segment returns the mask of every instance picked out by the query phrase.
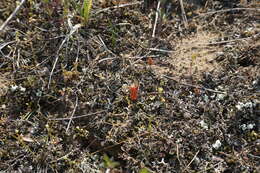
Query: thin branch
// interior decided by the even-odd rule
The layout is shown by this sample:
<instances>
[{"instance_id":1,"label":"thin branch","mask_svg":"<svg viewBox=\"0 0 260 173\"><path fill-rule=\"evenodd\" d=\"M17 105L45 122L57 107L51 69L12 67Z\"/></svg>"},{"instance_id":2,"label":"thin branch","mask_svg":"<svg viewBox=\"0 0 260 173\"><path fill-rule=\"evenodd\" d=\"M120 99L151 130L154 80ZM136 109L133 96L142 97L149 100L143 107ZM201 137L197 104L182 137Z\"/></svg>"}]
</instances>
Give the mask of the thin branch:
<instances>
[{"instance_id":1,"label":"thin branch","mask_svg":"<svg viewBox=\"0 0 260 173\"><path fill-rule=\"evenodd\" d=\"M62 160L66 160L64 159L68 158L68 156L75 152L77 149L73 149L75 150L71 150L70 152L63 156L55 160L53 160L49 163L54 163L59 161Z\"/></svg>"},{"instance_id":2,"label":"thin branch","mask_svg":"<svg viewBox=\"0 0 260 173\"><path fill-rule=\"evenodd\" d=\"M155 37L156 28L158 20L160 7L160 1L158 1L156 13L154 25L152 35L152 37Z\"/></svg>"},{"instance_id":3,"label":"thin branch","mask_svg":"<svg viewBox=\"0 0 260 173\"><path fill-rule=\"evenodd\" d=\"M0 51L5 47L8 45L13 43L17 41L10 41L5 43L0 44Z\"/></svg>"},{"instance_id":4,"label":"thin branch","mask_svg":"<svg viewBox=\"0 0 260 173\"><path fill-rule=\"evenodd\" d=\"M208 46L215 45L224 44L233 42L244 41L251 39L257 38L260 34L259 32L258 34L256 34L252 36L244 38L241 38L229 40L216 42L209 43L203 44L199 44L202 45L210 45Z\"/></svg>"},{"instance_id":5,"label":"thin branch","mask_svg":"<svg viewBox=\"0 0 260 173\"><path fill-rule=\"evenodd\" d=\"M204 13L198 15L201 16L210 15L218 13L223 13L233 11L249 10L252 11L260 11L260 8L231 8L233 9L228 9L215 11Z\"/></svg>"},{"instance_id":6,"label":"thin branch","mask_svg":"<svg viewBox=\"0 0 260 173\"><path fill-rule=\"evenodd\" d=\"M117 57L113 57L111 58L105 58L98 61L98 63L100 63L104 61L113 60L119 58Z\"/></svg>"},{"instance_id":7,"label":"thin branch","mask_svg":"<svg viewBox=\"0 0 260 173\"><path fill-rule=\"evenodd\" d=\"M118 56L114 53L109 49L108 48L104 42L100 35L98 35L98 37L101 43L105 49L107 51L113 55L116 56Z\"/></svg>"},{"instance_id":8,"label":"thin branch","mask_svg":"<svg viewBox=\"0 0 260 173\"><path fill-rule=\"evenodd\" d=\"M161 52L168 53L172 53L175 51L169 50L160 49L154 48L146 48L147 50Z\"/></svg>"},{"instance_id":9,"label":"thin branch","mask_svg":"<svg viewBox=\"0 0 260 173\"><path fill-rule=\"evenodd\" d=\"M219 91L203 87L196 85L189 84L181 82L180 82L177 80L171 77L164 75L162 76L168 79L172 80L182 85L183 85L195 88L202 89L203 89L210 92L218 93L223 94L228 94L225 92Z\"/></svg>"},{"instance_id":10,"label":"thin branch","mask_svg":"<svg viewBox=\"0 0 260 173\"><path fill-rule=\"evenodd\" d=\"M52 76L56 67L59 57L59 53L63 46L69 39L73 33L79 29L82 25L80 24L76 24L76 25L72 27L69 34L67 35L66 36L64 40L62 42L57 51L54 64L53 65L52 69L50 73L48 84L47 88L49 89L50 87L51 82L52 78Z\"/></svg>"},{"instance_id":11,"label":"thin branch","mask_svg":"<svg viewBox=\"0 0 260 173\"><path fill-rule=\"evenodd\" d=\"M0 31L3 31L6 26L10 21L14 16L15 18L15 16L19 10L20 10L22 6L26 1L27 0L22 0L20 3L13 12L1 26L0 29Z\"/></svg>"},{"instance_id":12,"label":"thin branch","mask_svg":"<svg viewBox=\"0 0 260 173\"><path fill-rule=\"evenodd\" d=\"M94 112L96 113L91 113L84 115L73 117L75 116L68 118L62 118L48 119L50 120L57 121L66 120L77 119L90 116L93 115L99 114L107 111L103 110L102 111Z\"/></svg>"},{"instance_id":13,"label":"thin branch","mask_svg":"<svg viewBox=\"0 0 260 173\"><path fill-rule=\"evenodd\" d=\"M72 113L68 124L66 130L66 134L68 131L70 126L74 115L77 107L78 105L78 97L76 94L76 99L74 108Z\"/></svg>"},{"instance_id":14,"label":"thin branch","mask_svg":"<svg viewBox=\"0 0 260 173\"><path fill-rule=\"evenodd\" d=\"M59 58L59 53L65 43L68 39L67 35L64 40L62 42L57 51L54 64L53 65L52 69L50 73L48 84L47 88L49 89L50 88L50 84L52 79L52 76L54 72L56 66Z\"/></svg>"},{"instance_id":15,"label":"thin branch","mask_svg":"<svg viewBox=\"0 0 260 173\"><path fill-rule=\"evenodd\" d=\"M181 7L182 14L182 18L184 23L185 28L187 28L188 27L188 23L185 11L184 9L183 0L179 0Z\"/></svg>"},{"instance_id":16,"label":"thin branch","mask_svg":"<svg viewBox=\"0 0 260 173\"><path fill-rule=\"evenodd\" d=\"M184 172L188 169L192 162L193 162L200 151L201 150L198 150L191 161L189 163L185 168L183 172Z\"/></svg>"},{"instance_id":17,"label":"thin branch","mask_svg":"<svg viewBox=\"0 0 260 173\"><path fill-rule=\"evenodd\" d=\"M203 173L207 172L212 169L213 169L217 166L224 162L225 161L221 161L213 165L208 168L206 168L203 170L196 172L199 173Z\"/></svg>"},{"instance_id":18,"label":"thin branch","mask_svg":"<svg viewBox=\"0 0 260 173\"><path fill-rule=\"evenodd\" d=\"M222 41L215 42L211 41L213 42L209 41L208 43L203 43L195 44L197 43L192 44L188 43L190 44L183 44L183 47L192 46L192 48L201 48L205 47L218 45L230 43L242 41L247 41L258 38L260 35L260 33L258 33L249 37L241 38L239 38L230 40ZM186 49L184 48L180 49L182 50Z\"/></svg>"},{"instance_id":19,"label":"thin branch","mask_svg":"<svg viewBox=\"0 0 260 173\"><path fill-rule=\"evenodd\" d=\"M133 2L135 3L130 3L122 4L110 7L99 10L95 12L95 14L99 14L99 13L107 11L118 8L129 7L130 6L142 4L144 2Z\"/></svg>"},{"instance_id":20,"label":"thin branch","mask_svg":"<svg viewBox=\"0 0 260 173\"><path fill-rule=\"evenodd\" d=\"M145 133L132 137L127 138L121 141L109 146L106 146L102 148L91 153L89 154L93 155L99 153L103 151L105 151L112 148L116 146L118 146L122 144L127 142L128 141L132 140L139 137L145 136L149 134L150 133L146 132Z\"/></svg>"},{"instance_id":21,"label":"thin branch","mask_svg":"<svg viewBox=\"0 0 260 173\"><path fill-rule=\"evenodd\" d=\"M260 156L257 156L252 154L248 154L249 156L255 158L260 159Z\"/></svg>"},{"instance_id":22,"label":"thin branch","mask_svg":"<svg viewBox=\"0 0 260 173\"><path fill-rule=\"evenodd\" d=\"M182 163L179 156L179 146L177 142L176 146L176 150L177 158L179 162L180 165L182 165Z\"/></svg>"}]
</instances>

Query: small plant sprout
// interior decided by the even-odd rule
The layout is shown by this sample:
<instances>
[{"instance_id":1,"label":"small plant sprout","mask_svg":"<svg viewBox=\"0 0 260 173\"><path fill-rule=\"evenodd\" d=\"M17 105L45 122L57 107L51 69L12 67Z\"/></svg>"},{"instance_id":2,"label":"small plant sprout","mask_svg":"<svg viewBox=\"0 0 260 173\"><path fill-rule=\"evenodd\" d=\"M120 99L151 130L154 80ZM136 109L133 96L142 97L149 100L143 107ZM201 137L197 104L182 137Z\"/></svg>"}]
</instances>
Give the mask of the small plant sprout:
<instances>
[{"instance_id":1,"label":"small plant sprout","mask_svg":"<svg viewBox=\"0 0 260 173\"><path fill-rule=\"evenodd\" d=\"M150 173L150 172L147 168L143 168L139 170L139 173Z\"/></svg>"},{"instance_id":2,"label":"small plant sprout","mask_svg":"<svg viewBox=\"0 0 260 173\"><path fill-rule=\"evenodd\" d=\"M83 17L84 23L85 26L87 24L89 19L92 6L92 0L84 0L81 12L81 17Z\"/></svg>"},{"instance_id":3,"label":"small plant sprout","mask_svg":"<svg viewBox=\"0 0 260 173\"><path fill-rule=\"evenodd\" d=\"M192 61L193 63L197 58L199 55L198 53L194 53L191 55Z\"/></svg>"},{"instance_id":4,"label":"small plant sprout","mask_svg":"<svg viewBox=\"0 0 260 173\"><path fill-rule=\"evenodd\" d=\"M111 159L105 154L104 154L103 158L104 162L104 166L109 169L112 169L120 165L119 162L116 162Z\"/></svg>"},{"instance_id":5,"label":"small plant sprout","mask_svg":"<svg viewBox=\"0 0 260 173\"><path fill-rule=\"evenodd\" d=\"M137 100L138 96L138 91L139 87L137 82L133 83L129 88L130 92L130 99L133 101Z\"/></svg>"}]
</instances>

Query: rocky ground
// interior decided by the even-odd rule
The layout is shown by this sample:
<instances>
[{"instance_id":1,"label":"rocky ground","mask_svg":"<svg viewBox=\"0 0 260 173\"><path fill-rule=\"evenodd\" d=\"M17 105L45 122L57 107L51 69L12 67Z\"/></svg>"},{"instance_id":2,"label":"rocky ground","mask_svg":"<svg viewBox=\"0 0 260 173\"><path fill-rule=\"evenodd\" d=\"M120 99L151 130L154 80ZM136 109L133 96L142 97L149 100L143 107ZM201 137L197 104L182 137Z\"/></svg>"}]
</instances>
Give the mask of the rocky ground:
<instances>
[{"instance_id":1,"label":"rocky ground","mask_svg":"<svg viewBox=\"0 0 260 173\"><path fill-rule=\"evenodd\" d=\"M0 34L0 171L5 172L135 172L143 173L152 172L257 172L260 168L260 116L260 40L260 5L258 0L240 0L221 1L211 0L183 1L183 11L179 0L161 1L158 7L158 1L147 0L143 1L93 1L90 19L86 25L82 25L83 20L79 12L83 1L61 0L30 0L25 3ZM10 0L0 1L0 27L10 15L18 4Z\"/></svg>"}]
</instances>

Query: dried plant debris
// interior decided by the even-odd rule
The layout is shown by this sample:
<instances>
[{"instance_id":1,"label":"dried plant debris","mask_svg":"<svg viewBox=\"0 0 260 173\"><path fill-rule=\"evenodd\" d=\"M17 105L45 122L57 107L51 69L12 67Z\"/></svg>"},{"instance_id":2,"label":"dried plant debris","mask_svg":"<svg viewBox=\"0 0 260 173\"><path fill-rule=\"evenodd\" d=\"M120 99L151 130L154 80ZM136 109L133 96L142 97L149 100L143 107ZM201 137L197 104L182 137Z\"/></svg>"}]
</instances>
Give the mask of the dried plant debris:
<instances>
[{"instance_id":1,"label":"dried plant debris","mask_svg":"<svg viewBox=\"0 0 260 173\"><path fill-rule=\"evenodd\" d=\"M44 1L32 0L26 2L0 33L0 172L148 172L258 172L260 157L260 128L260 77L259 4L256 0L234 1L191 0L187 1L171 0L101 1L93 1L87 24L83 24L84 19L81 15L83 1L62 0ZM18 4L13 1L0 1L0 26L4 23Z\"/></svg>"}]
</instances>

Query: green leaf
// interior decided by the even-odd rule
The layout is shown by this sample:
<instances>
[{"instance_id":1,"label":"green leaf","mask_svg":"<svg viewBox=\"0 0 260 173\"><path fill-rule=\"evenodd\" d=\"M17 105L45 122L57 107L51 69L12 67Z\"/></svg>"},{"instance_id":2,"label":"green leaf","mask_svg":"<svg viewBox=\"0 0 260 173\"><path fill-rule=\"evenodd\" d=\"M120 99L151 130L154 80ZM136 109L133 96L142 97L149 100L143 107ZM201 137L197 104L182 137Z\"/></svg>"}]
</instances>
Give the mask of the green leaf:
<instances>
[{"instance_id":1,"label":"green leaf","mask_svg":"<svg viewBox=\"0 0 260 173\"><path fill-rule=\"evenodd\" d=\"M89 19L90 13L92 6L92 0L84 0L82 9L81 13L81 17L82 16L84 20L84 24L88 24L87 23Z\"/></svg>"},{"instance_id":2,"label":"green leaf","mask_svg":"<svg viewBox=\"0 0 260 173\"><path fill-rule=\"evenodd\" d=\"M150 172L147 168L143 168L138 172L141 173L150 173Z\"/></svg>"},{"instance_id":3,"label":"green leaf","mask_svg":"<svg viewBox=\"0 0 260 173\"><path fill-rule=\"evenodd\" d=\"M103 158L105 167L108 168L114 168L120 165L119 162L115 162L113 161L105 154Z\"/></svg>"}]
</instances>

